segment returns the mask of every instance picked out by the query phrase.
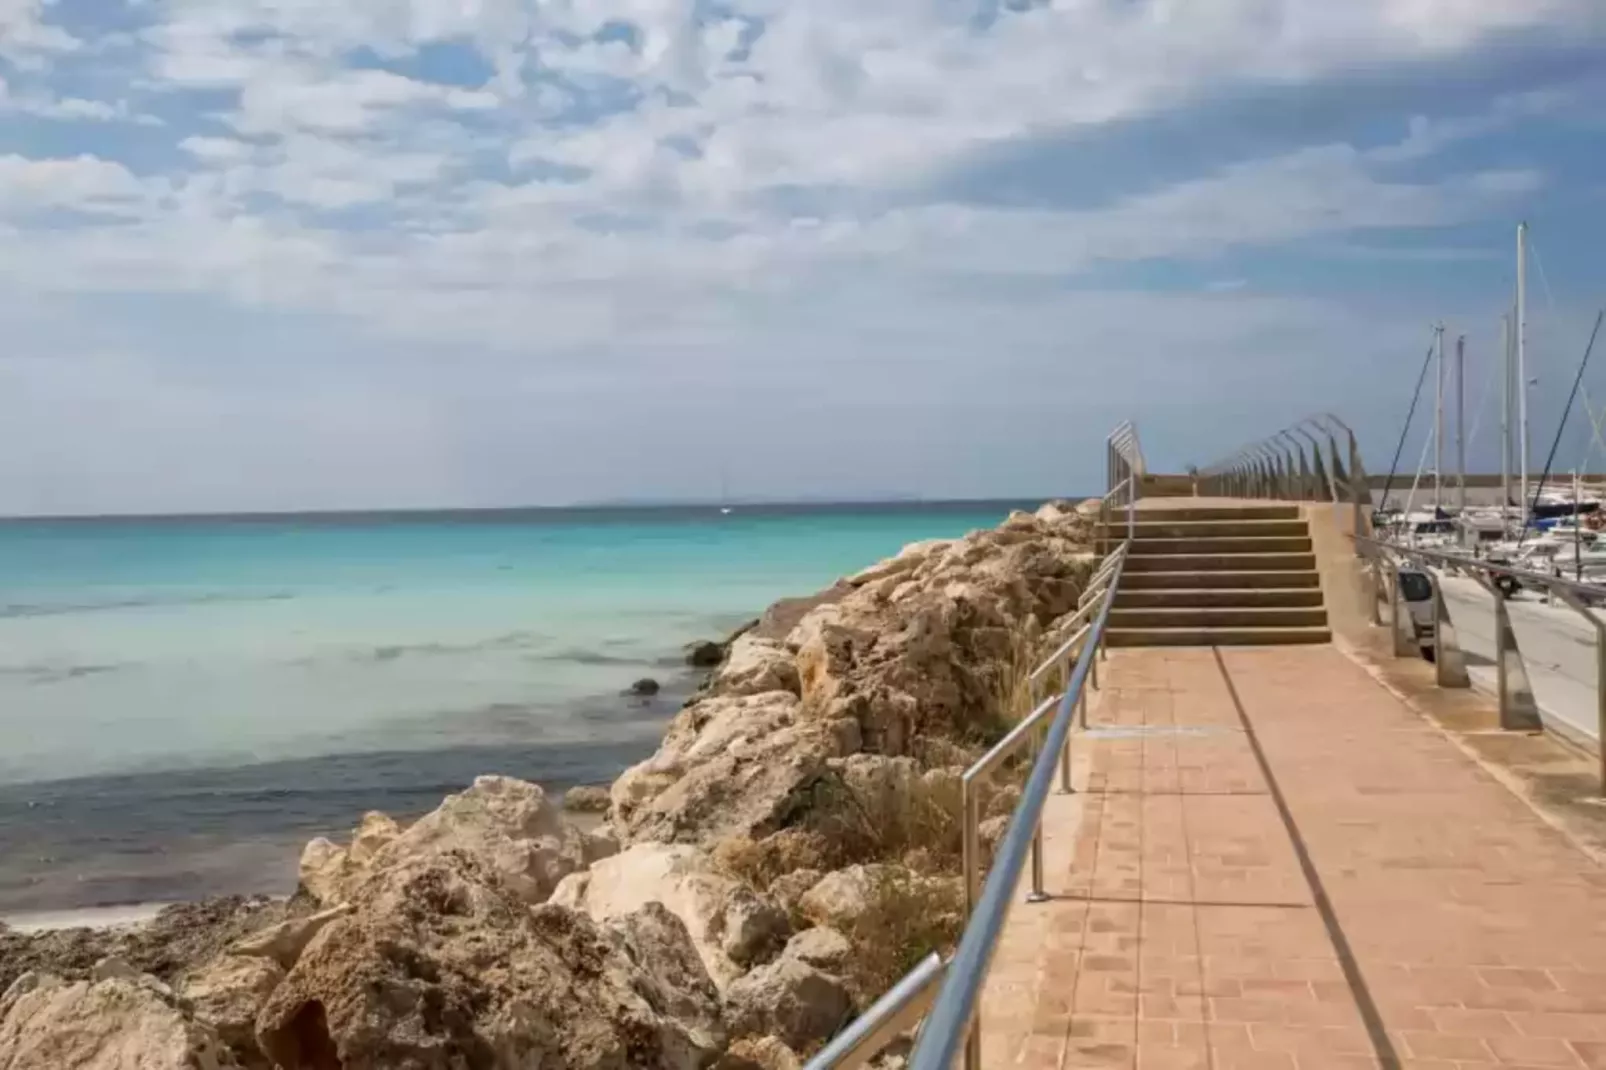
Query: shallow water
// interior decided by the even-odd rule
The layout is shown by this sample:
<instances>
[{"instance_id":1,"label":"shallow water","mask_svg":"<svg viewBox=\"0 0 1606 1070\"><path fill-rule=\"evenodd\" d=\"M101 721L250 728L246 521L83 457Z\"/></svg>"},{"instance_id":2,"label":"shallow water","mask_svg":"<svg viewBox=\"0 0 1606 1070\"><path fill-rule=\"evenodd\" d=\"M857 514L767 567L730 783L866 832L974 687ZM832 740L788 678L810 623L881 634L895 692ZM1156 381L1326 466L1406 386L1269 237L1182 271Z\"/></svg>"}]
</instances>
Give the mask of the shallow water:
<instances>
[{"instance_id":1,"label":"shallow water","mask_svg":"<svg viewBox=\"0 0 1606 1070\"><path fill-rule=\"evenodd\" d=\"M918 539L951 536L1000 521L1009 502L866 507L595 510L540 510L509 513L0 523L0 911L56 909L235 892L289 890L296 850L309 835L344 832L367 808L416 815L481 772L505 772L557 786L606 779L653 749L663 724L695 683L678 662L684 642L720 635L779 597L809 593ZM661 680L665 692L645 704L620 693L642 675Z\"/></svg>"}]
</instances>

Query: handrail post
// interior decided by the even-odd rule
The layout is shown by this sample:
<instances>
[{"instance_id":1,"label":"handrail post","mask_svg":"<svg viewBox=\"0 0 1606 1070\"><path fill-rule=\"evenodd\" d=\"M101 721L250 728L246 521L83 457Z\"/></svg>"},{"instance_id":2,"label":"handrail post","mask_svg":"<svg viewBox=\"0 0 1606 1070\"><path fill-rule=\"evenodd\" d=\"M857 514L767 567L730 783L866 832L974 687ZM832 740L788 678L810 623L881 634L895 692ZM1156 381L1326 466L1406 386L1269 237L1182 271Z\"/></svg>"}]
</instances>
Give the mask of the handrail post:
<instances>
[{"instance_id":1,"label":"handrail post","mask_svg":"<svg viewBox=\"0 0 1606 1070\"><path fill-rule=\"evenodd\" d=\"M1553 590L1568 606L1581 615L1594 626L1596 634L1596 658L1597 678L1595 691L1597 711L1597 750L1599 765L1599 782L1602 795L1606 795L1606 624L1571 590L1564 587L1557 587Z\"/></svg>"},{"instance_id":2,"label":"handrail post","mask_svg":"<svg viewBox=\"0 0 1606 1070\"><path fill-rule=\"evenodd\" d=\"M1066 744L1060 751L1061 773L1061 794L1073 794L1072 775L1071 736L1067 735ZM1062 694L1068 689L1069 681L1068 653L1066 659L1061 661L1057 673L1057 684ZM1079 699L1080 707L1085 716L1085 695Z\"/></svg>"},{"instance_id":3,"label":"handrail post","mask_svg":"<svg viewBox=\"0 0 1606 1070\"><path fill-rule=\"evenodd\" d=\"M1475 570L1471 576L1493 600L1495 611L1495 655L1500 729L1508 731L1532 729L1540 726L1539 714L1524 660L1520 652L1504 595L1485 573Z\"/></svg>"},{"instance_id":4,"label":"handrail post","mask_svg":"<svg viewBox=\"0 0 1606 1070\"><path fill-rule=\"evenodd\" d=\"M1428 576L1433 589L1434 611L1435 676L1437 685L1442 688L1468 688L1471 684L1455 627L1449 613L1442 589L1441 579L1432 569L1424 567L1423 573Z\"/></svg>"},{"instance_id":5,"label":"handrail post","mask_svg":"<svg viewBox=\"0 0 1606 1070\"><path fill-rule=\"evenodd\" d=\"M1046 901L1048 897L1044 888L1044 837L1041 817L1035 827L1031 848L1031 889L1026 898L1027 903L1038 903ZM1042 753L1044 744L1044 728L1035 728L1032 733L1028 754L1033 765ZM1068 734L1066 741L1068 746L1069 738Z\"/></svg>"}]
</instances>

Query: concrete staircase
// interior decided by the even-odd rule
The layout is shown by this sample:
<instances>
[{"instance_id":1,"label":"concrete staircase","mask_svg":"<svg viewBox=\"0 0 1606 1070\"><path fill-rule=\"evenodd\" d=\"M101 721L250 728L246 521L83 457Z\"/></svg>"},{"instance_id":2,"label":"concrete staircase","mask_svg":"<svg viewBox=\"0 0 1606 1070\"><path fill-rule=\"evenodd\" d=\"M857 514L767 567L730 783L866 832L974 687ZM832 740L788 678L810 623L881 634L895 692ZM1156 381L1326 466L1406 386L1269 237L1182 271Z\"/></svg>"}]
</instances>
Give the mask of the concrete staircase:
<instances>
[{"instance_id":1,"label":"concrete staircase","mask_svg":"<svg viewBox=\"0 0 1606 1070\"><path fill-rule=\"evenodd\" d=\"M1138 511L1134 541L1110 617L1108 643L1120 647L1262 645L1327 643L1331 636L1306 520L1295 505L1192 506L1180 504ZM1111 524L1110 538L1121 539L1127 534L1124 521Z\"/></svg>"}]
</instances>

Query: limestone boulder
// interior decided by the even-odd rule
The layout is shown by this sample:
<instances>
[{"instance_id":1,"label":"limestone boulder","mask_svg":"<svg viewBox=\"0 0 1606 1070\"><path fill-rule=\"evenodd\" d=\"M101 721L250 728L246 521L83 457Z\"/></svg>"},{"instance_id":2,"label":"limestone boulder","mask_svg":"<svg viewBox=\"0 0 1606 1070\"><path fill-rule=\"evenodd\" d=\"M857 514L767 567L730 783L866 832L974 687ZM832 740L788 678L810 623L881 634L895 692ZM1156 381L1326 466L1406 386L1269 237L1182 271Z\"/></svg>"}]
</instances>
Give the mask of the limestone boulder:
<instances>
[{"instance_id":1,"label":"limestone boulder","mask_svg":"<svg viewBox=\"0 0 1606 1070\"><path fill-rule=\"evenodd\" d=\"M261 1064L262 1057L256 1046L255 1024L259 1011L287 972L273 958L225 954L193 971L180 982L179 993L190 1003L195 1018L214 1029L239 1062L248 1065Z\"/></svg>"},{"instance_id":2,"label":"limestone boulder","mask_svg":"<svg viewBox=\"0 0 1606 1070\"><path fill-rule=\"evenodd\" d=\"M797 912L801 898L823 878L824 873L819 870L810 868L801 868L782 875L771 881L767 889L768 894L777 904L790 913Z\"/></svg>"},{"instance_id":3,"label":"limestone boulder","mask_svg":"<svg viewBox=\"0 0 1606 1070\"><path fill-rule=\"evenodd\" d=\"M756 695L715 695L686 707L676 717L657 753L625 772L612 786L613 824L624 844L651 841L709 844L732 835L759 837L783 825L805 801L806 790L822 773L846 738L829 724L800 722L797 696L775 690Z\"/></svg>"},{"instance_id":4,"label":"limestone boulder","mask_svg":"<svg viewBox=\"0 0 1606 1070\"><path fill-rule=\"evenodd\" d=\"M581 913L551 903L531 907L516 878L483 852L446 848L403 855L392 865L377 867L353 890L352 911L322 929L268 999L256 1022L260 1050L283 1067L339 1067L343 1070L455 1070L470 1066L490 1070L548 1066L582 1070L698 1070L711 1064L724 1043L716 992L679 918L657 906L600 926Z\"/></svg>"},{"instance_id":5,"label":"limestone boulder","mask_svg":"<svg viewBox=\"0 0 1606 1070\"><path fill-rule=\"evenodd\" d=\"M184 1004L167 986L144 975L108 976L103 979L68 982L49 974L27 973L17 978L0 998L0 1066L8 1070L227 1070L238 1065L215 1029L191 1015Z\"/></svg>"},{"instance_id":6,"label":"limestone boulder","mask_svg":"<svg viewBox=\"0 0 1606 1070\"><path fill-rule=\"evenodd\" d=\"M819 924L849 931L871 907L878 884L893 879L898 867L880 864L850 866L824 876L798 900L798 910L802 915Z\"/></svg>"},{"instance_id":7,"label":"limestone boulder","mask_svg":"<svg viewBox=\"0 0 1606 1070\"><path fill-rule=\"evenodd\" d=\"M618 849L610 838L589 835L563 817L561 806L535 784L504 776L481 776L466 791L447 796L440 806L404 830L394 831L394 823L380 815L369 815L349 848L342 849L324 840L313 840L302 853L301 886L327 907L348 900L353 890L373 872L412 857L460 850L483 858L508 881L509 887L531 904L543 902L563 877Z\"/></svg>"},{"instance_id":8,"label":"limestone boulder","mask_svg":"<svg viewBox=\"0 0 1606 1070\"><path fill-rule=\"evenodd\" d=\"M333 920L350 912L350 905L342 904L313 914L288 919L235 942L228 948L231 955L272 960L282 970L291 968L301 953L321 929Z\"/></svg>"},{"instance_id":9,"label":"limestone boulder","mask_svg":"<svg viewBox=\"0 0 1606 1070\"><path fill-rule=\"evenodd\" d=\"M781 642L745 635L733 641L723 663L711 679L710 691L717 695L755 695L770 692L787 692L795 694L799 691L798 671L793 656Z\"/></svg>"},{"instance_id":10,"label":"limestone boulder","mask_svg":"<svg viewBox=\"0 0 1606 1070\"><path fill-rule=\"evenodd\" d=\"M788 942L782 953L783 957L793 958L830 973L840 973L852 958L854 949L847 937L835 929L825 926L816 926L795 934Z\"/></svg>"},{"instance_id":11,"label":"limestone boulder","mask_svg":"<svg viewBox=\"0 0 1606 1070\"><path fill-rule=\"evenodd\" d=\"M793 1049L800 1050L832 1036L854 1013L854 1003L843 981L799 959L782 957L745 975L727 989L724 1003L727 1026L734 1035L773 1035Z\"/></svg>"},{"instance_id":12,"label":"limestone boulder","mask_svg":"<svg viewBox=\"0 0 1606 1070\"><path fill-rule=\"evenodd\" d=\"M578 813L598 813L605 812L611 803L607 788L594 785L579 785L569 789L564 796L564 809L569 812Z\"/></svg>"},{"instance_id":13,"label":"limestone boulder","mask_svg":"<svg viewBox=\"0 0 1606 1070\"><path fill-rule=\"evenodd\" d=\"M783 1041L773 1036L760 1037L744 1037L732 1043L713 1070L800 1070L804 1063Z\"/></svg>"},{"instance_id":14,"label":"limestone boulder","mask_svg":"<svg viewBox=\"0 0 1606 1070\"><path fill-rule=\"evenodd\" d=\"M588 871L568 876L553 895L552 903L582 911L599 922L631 915L652 903L661 904L680 920L709 977L722 991L750 966L776 954L791 929L784 910L718 870L704 851L692 845L641 843L597 863Z\"/></svg>"},{"instance_id":15,"label":"limestone boulder","mask_svg":"<svg viewBox=\"0 0 1606 1070\"><path fill-rule=\"evenodd\" d=\"M299 866L299 886L319 902L329 904L339 903L343 889L361 875L376 854L401 834L401 827L389 816L377 811L370 811L364 815L348 846L342 847L322 836L309 841L302 853Z\"/></svg>"}]
</instances>

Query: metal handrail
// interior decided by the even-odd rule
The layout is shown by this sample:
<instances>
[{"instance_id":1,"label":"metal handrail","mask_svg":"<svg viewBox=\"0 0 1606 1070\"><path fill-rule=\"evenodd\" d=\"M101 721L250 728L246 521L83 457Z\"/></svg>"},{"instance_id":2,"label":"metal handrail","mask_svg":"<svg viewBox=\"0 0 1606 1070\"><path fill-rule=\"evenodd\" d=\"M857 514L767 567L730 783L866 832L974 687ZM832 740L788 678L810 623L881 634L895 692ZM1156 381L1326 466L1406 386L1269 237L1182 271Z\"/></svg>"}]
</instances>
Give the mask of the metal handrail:
<instances>
[{"instance_id":1,"label":"metal handrail","mask_svg":"<svg viewBox=\"0 0 1606 1070\"><path fill-rule=\"evenodd\" d=\"M808 1068L829 1067L838 1070L853 1070L866 1065L885 1047L919 1020L934 998L936 985L945 975L947 968L939 953L933 951L815 1056L808 1064Z\"/></svg>"},{"instance_id":2,"label":"metal handrail","mask_svg":"<svg viewBox=\"0 0 1606 1070\"><path fill-rule=\"evenodd\" d=\"M1132 516L1144 467L1135 429L1128 422L1106 440L1111 467L1111 489L1101 502L1102 532L1108 533L1108 508L1113 496L1128 509L1128 536L1101 563L1079 597L1078 610L1058 628L1075 631L1027 675L1031 693L1056 667L1064 671L1065 692L1041 702L966 771L962 779L961 817L969 920L954 957L944 965L936 952L926 958L807 1063L805 1070L850 1070L864 1065L922 1016L938 980L942 991L918 1038L911 1068L947 1066L958 1046L964 1046L966 1070L980 1070L980 1025L975 1016L976 1003L1012 894L1029 852L1033 867L1033 902L1048 898L1043 890L1042 812L1058 755L1062 791L1071 792L1069 732L1079 711L1085 726L1087 680L1098 686L1097 661L1104 653L1105 630L1134 533ZM1009 756L1045 731L1025 785L997 850L985 884L980 886L980 782ZM954 1007L963 1007L963 1018L954 1025ZM949 1009L936 1017L945 998ZM933 1042L946 1054L933 1055Z\"/></svg>"},{"instance_id":3,"label":"metal handrail","mask_svg":"<svg viewBox=\"0 0 1606 1070\"><path fill-rule=\"evenodd\" d=\"M1015 810L995 852L994 861L939 992L909 1060L909 1070L947 1070L963 1048L968 1064L979 1066L979 1024L976 1020L980 995L1023 868L1039 839L1042 811L1053 784L1058 756L1065 752L1078 703L1101 646L1124 562L1114 569L1115 580L1096 617L1072 672Z\"/></svg>"},{"instance_id":4,"label":"metal handrail","mask_svg":"<svg viewBox=\"0 0 1606 1070\"><path fill-rule=\"evenodd\" d=\"M1303 419L1245 447L1198 471L1198 490L1206 495L1236 498L1253 498L1290 501L1347 501L1353 504L1354 533L1361 536L1368 531L1371 491L1354 432L1347 424L1331 413L1323 412ZM1340 448L1340 437L1348 448Z\"/></svg>"},{"instance_id":5,"label":"metal handrail","mask_svg":"<svg viewBox=\"0 0 1606 1070\"><path fill-rule=\"evenodd\" d=\"M1046 784L1053 780L1054 755L1059 755L1062 791L1070 792L1069 730L1079 711L1085 720L1085 680L1097 684L1096 660L1102 651L1104 632L1130 544L1124 543L1100 566L1105 584L1102 598L1078 610L1061 628L1071 628L1097 606L1097 615L1040 662L1027 677L1032 690L1055 668L1065 668L1072 653L1080 649L1065 692L1045 699L967 769L962 778L961 818L963 835L964 879L971 919L959 948L962 952L982 908L999 895L1006 899L1019 878L1028 851L1032 862L1033 889L1028 901L1047 899L1043 889L1042 796L1036 789L1042 770L1048 770ZM862 1066L908 1026L931 1000L930 987L940 978L947 978L960 957L956 957L939 970L930 955L808 1063L805 1070L845 1070ZM980 790L983 780L1002 763L1041 733L1047 721L1047 732L984 886L980 886ZM967 1070L980 1067L980 1027L974 1022L963 1038ZM1021 829L1029 844L1009 856L1005 850Z\"/></svg>"},{"instance_id":6,"label":"metal handrail","mask_svg":"<svg viewBox=\"0 0 1606 1070\"><path fill-rule=\"evenodd\" d=\"M1362 535L1354 535L1358 556L1372 559L1372 604L1375 608L1385 586L1381 563L1388 552L1405 559L1434 564L1450 572L1480 573L1471 577L1493 598L1495 610L1495 660L1500 724L1503 729L1527 729L1540 721L1502 590L1483 576L1504 576L1558 597L1592 626L1596 635L1596 684L1597 752L1601 790L1606 795L1606 623L1584 600L1602 598L1601 587L1535 571ZM1436 679L1440 686L1457 687L1470 686L1437 574L1427 571L1434 590L1434 634ZM1386 582L1390 612L1389 627L1394 634L1396 655L1401 653L1398 579L1392 568ZM1363 545L1372 552L1361 554Z\"/></svg>"}]
</instances>

